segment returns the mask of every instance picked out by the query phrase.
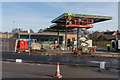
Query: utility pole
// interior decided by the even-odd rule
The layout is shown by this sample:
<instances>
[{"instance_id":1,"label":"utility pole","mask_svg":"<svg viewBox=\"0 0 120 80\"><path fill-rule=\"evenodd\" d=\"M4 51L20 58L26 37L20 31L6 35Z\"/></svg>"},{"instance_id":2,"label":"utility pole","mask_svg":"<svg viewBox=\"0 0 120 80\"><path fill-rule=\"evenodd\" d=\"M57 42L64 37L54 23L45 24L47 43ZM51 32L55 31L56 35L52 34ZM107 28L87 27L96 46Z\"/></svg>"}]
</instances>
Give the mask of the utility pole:
<instances>
[{"instance_id":1,"label":"utility pole","mask_svg":"<svg viewBox=\"0 0 120 80\"><path fill-rule=\"evenodd\" d=\"M77 50L78 52L79 44L79 28L77 28Z\"/></svg>"},{"instance_id":2,"label":"utility pole","mask_svg":"<svg viewBox=\"0 0 120 80\"><path fill-rule=\"evenodd\" d=\"M13 21L13 25L15 28L15 21Z\"/></svg>"},{"instance_id":3,"label":"utility pole","mask_svg":"<svg viewBox=\"0 0 120 80\"><path fill-rule=\"evenodd\" d=\"M7 33L7 39L9 39L9 30Z\"/></svg>"}]
</instances>

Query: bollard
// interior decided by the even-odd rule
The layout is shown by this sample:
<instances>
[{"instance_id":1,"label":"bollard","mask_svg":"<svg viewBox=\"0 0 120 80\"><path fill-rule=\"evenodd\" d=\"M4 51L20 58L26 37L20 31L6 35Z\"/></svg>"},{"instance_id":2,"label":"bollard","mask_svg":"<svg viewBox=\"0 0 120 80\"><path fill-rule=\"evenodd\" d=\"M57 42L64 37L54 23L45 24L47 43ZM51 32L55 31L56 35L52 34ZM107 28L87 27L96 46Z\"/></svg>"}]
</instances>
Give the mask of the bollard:
<instances>
[{"instance_id":1,"label":"bollard","mask_svg":"<svg viewBox=\"0 0 120 80\"><path fill-rule=\"evenodd\" d=\"M105 62L100 62L100 69L105 69Z\"/></svg>"},{"instance_id":2,"label":"bollard","mask_svg":"<svg viewBox=\"0 0 120 80\"><path fill-rule=\"evenodd\" d=\"M22 61L22 59L16 59L16 62L21 63Z\"/></svg>"}]
</instances>

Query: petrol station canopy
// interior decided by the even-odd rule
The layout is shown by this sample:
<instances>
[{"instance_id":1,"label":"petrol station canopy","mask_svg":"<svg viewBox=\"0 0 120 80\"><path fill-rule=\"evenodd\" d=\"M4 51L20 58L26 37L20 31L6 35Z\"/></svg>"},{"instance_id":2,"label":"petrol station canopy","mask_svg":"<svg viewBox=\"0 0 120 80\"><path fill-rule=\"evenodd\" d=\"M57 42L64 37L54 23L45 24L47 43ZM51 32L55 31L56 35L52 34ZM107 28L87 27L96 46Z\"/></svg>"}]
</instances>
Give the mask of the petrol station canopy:
<instances>
[{"instance_id":1,"label":"petrol station canopy","mask_svg":"<svg viewBox=\"0 0 120 80\"><path fill-rule=\"evenodd\" d=\"M61 15L51 21L51 22L56 24L52 25L48 28L43 31L53 31L51 30L55 31L59 31L57 30L62 31L64 31L66 27L66 20L68 17L69 16L68 13L65 13ZM79 14L71 14L72 20L76 20L80 18L83 19L93 19L94 22L92 23L94 23L105 21L110 20L113 18L109 16L105 16L93 15ZM70 27L66 29L68 30L66 31L69 31L75 28L71 27ZM83 24L86 25L86 23Z\"/></svg>"},{"instance_id":2,"label":"petrol station canopy","mask_svg":"<svg viewBox=\"0 0 120 80\"><path fill-rule=\"evenodd\" d=\"M94 21L94 23L103 21L110 20L113 18L109 16L103 16L93 15L79 14L73 14L71 15L73 19L82 18L86 18L95 20ZM65 23L68 16L67 13L65 13L59 16L50 22L55 23Z\"/></svg>"},{"instance_id":3,"label":"petrol station canopy","mask_svg":"<svg viewBox=\"0 0 120 80\"><path fill-rule=\"evenodd\" d=\"M50 27L43 30L45 33L46 31L53 32L59 32L57 31L61 32L65 32L65 27L67 26L63 25L60 25L54 24L50 26L48 26ZM73 32L74 30L74 28L67 28L67 32Z\"/></svg>"}]
</instances>

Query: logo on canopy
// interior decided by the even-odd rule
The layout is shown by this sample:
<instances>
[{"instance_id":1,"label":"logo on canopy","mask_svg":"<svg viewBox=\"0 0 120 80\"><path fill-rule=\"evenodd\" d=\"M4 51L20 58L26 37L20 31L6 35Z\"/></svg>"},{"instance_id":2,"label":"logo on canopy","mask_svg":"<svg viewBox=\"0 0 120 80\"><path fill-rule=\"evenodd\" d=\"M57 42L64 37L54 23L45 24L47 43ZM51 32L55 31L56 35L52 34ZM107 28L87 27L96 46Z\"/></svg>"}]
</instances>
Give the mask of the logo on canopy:
<instances>
[{"instance_id":1,"label":"logo on canopy","mask_svg":"<svg viewBox=\"0 0 120 80\"><path fill-rule=\"evenodd\" d=\"M68 12L68 19L71 20L71 12Z\"/></svg>"}]
</instances>

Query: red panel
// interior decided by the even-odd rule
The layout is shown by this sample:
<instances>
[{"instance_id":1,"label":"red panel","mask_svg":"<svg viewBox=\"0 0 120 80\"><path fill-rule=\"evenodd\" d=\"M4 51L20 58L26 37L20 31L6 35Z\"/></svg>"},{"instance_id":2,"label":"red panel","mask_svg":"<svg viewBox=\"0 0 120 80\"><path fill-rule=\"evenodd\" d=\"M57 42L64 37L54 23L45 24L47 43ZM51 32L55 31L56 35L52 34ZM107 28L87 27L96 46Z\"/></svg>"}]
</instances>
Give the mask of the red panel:
<instances>
[{"instance_id":1,"label":"red panel","mask_svg":"<svg viewBox=\"0 0 120 80\"><path fill-rule=\"evenodd\" d=\"M78 52L78 48L76 46L75 51Z\"/></svg>"},{"instance_id":2,"label":"red panel","mask_svg":"<svg viewBox=\"0 0 120 80\"><path fill-rule=\"evenodd\" d=\"M83 19L75 20L70 20L66 19L66 25L67 27L80 28L93 28L93 25L92 25L94 21L92 20L94 19L85 19L81 20ZM86 24L86 25L83 24L87 23Z\"/></svg>"},{"instance_id":3,"label":"red panel","mask_svg":"<svg viewBox=\"0 0 120 80\"><path fill-rule=\"evenodd\" d=\"M28 45L28 41L24 41L24 45L25 49L29 49Z\"/></svg>"},{"instance_id":4,"label":"red panel","mask_svg":"<svg viewBox=\"0 0 120 80\"><path fill-rule=\"evenodd\" d=\"M87 25L80 25L70 24L68 25L67 26L67 27L71 27L80 28L93 28L93 26Z\"/></svg>"}]
</instances>

